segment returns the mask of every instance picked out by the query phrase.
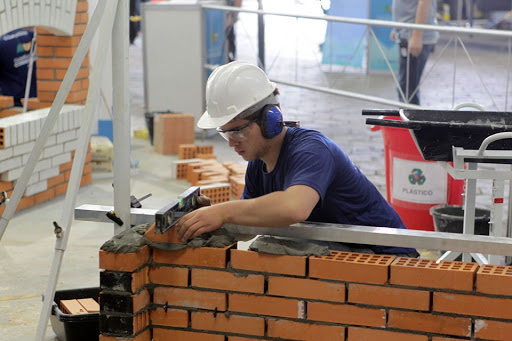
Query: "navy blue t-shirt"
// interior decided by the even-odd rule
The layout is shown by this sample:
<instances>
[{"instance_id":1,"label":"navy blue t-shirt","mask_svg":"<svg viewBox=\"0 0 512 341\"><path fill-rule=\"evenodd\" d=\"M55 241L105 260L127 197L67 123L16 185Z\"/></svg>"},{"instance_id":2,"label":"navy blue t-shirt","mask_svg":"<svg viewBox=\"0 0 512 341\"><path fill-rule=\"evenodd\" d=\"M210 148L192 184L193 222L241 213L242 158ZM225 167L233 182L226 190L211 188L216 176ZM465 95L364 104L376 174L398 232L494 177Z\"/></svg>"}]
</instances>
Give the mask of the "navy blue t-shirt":
<instances>
[{"instance_id":1,"label":"navy blue t-shirt","mask_svg":"<svg viewBox=\"0 0 512 341\"><path fill-rule=\"evenodd\" d=\"M0 36L0 94L14 97L16 106L21 106L21 100L25 95L25 89L27 78L29 59L30 61L30 52L33 35L33 31L25 29L19 29ZM29 97L37 97L36 78L36 73L35 56L34 61Z\"/></svg>"},{"instance_id":2,"label":"navy blue t-shirt","mask_svg":"<svg viewBox=\"0 0 512 341\"><path fill-rule=\"evenodd\" d=\"M294 185L305 185L315 189L320 194L320 200L306 221L383 227L406 228L400 217L384 198L377 189L337 145L320 132L301 128L288 128L279 156L277 163L273 171L269 173L265 171L265 165L263 161L257 160L249 162L246 173L243 199L253 198L277 191L283 191ZM382 246L370 246L375 253L406 254L416 251L413 249Z\"/></svg>"}]
</instances>

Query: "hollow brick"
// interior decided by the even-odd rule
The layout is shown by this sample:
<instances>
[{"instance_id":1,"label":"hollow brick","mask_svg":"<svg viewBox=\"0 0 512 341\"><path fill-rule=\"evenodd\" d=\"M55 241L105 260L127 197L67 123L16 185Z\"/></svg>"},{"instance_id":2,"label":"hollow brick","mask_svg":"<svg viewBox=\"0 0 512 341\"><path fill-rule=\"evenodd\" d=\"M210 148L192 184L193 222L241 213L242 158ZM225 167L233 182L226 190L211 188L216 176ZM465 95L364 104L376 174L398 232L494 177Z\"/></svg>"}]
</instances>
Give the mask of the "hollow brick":
<instances>
[{"instance_id":1,"label":"hollow brick","mask_svg":"<svg viewBox=\"0 0 512 341\"><path fill-rule=\"evenodd\" d=\"M481 265L479 269L476 276L476 291L489 294L504 295L512 296L512 266L485 265Z\"/></svg>"},{"instance_id":2,"label":"hollow brick","mask_svg":"<svg viewBox=\"0 0 512 341\"><path fill-rule=\"evenodd\" d=\"M128 253L117 253L100 250L99 257L99 268L107 270L128 271L134 271L149 261L150 251L149 247L146 245L141 248L138 252Z\"/></svg>"}]
</instances>

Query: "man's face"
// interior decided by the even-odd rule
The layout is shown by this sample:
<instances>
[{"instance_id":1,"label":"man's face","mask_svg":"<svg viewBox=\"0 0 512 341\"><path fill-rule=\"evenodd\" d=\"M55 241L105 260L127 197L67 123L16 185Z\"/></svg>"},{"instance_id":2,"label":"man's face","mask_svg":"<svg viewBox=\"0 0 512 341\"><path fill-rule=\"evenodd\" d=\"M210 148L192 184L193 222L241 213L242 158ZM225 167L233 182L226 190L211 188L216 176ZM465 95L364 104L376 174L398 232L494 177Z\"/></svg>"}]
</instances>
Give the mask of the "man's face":
<instances>
[{"instance_id":1,"label":"man's face","mask_svg":"<svg viewBox=\"0 0 512 341\"><path fill-rule=\"evenodd\" d=\"M260 127L257 125L255 120L249 120L243 119L230 122L217 129L224 138L228 140L229 146L233 148L245 161L252 161L261 158L265 150L265 140L261 133Z\"/></svg>"}]
</instances>

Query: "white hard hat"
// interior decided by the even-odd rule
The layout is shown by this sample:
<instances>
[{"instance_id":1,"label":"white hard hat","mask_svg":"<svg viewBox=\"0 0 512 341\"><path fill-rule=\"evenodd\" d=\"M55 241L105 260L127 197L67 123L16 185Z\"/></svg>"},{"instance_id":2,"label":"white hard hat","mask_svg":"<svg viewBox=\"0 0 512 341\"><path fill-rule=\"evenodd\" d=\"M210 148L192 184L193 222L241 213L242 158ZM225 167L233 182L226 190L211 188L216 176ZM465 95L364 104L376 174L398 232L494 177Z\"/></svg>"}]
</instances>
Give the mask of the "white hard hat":
<instances>
[{"instance_id":1,"label":"white hard hat","mask_svg":"<svg viewBox=\"0 0 512 341\"><path fill-rule=\"evenodd\" d=\"M275 83L271 82L263 71L255 65L244 61L234 61L216 68L208 79L206 87L206 101L207 109L198 121L197 126L203 129L210 129L222 126L229 122L239 114L268 98L273 93L276 88Z\"/></svg>"}]
</instances>

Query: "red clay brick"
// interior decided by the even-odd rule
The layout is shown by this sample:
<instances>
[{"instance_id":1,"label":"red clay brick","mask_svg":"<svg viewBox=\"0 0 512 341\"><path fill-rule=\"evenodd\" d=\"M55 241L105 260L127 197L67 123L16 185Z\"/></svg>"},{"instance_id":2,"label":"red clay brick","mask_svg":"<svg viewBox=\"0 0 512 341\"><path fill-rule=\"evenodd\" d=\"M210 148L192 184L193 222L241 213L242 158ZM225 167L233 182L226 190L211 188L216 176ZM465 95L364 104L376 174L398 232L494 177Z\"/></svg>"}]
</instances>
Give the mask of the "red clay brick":
<instances>
[{"instance_id":1,"label":"red clay brick","mask_svg":"<svg viewBox=\"0 0 512 341\"><path fill-rule=\"evenodd\" d=\"M173 267L165 266L160 266L158 267L150 267L149 274L150 282L154 284L167 285L187 287L188 285L188 280L189 270L186 268Z\"/></svg>"},{"instance_id":2,"label":"red clay brick","mask_svg":"<svg viewBox=\"0 0 512 341\"><path fill-rule=\"evenodd\" d=\"M121 271L132 272L143 265L149 261L150 251L149 247L146 245L141 248L139 252L133 253L116 253L100 250L99 257L99 267L100 269Z\"/></svg>"},{"instance_id":3,"label":"red clay brick","mask_svg":"<svg viewBox=\"0 0 512 341\"><path fill-rule=\"evenodd\" d=\"M14 100L13 96L10 96L0 95L0 108L4 109L5 108L10 108L14 106Z\"/></svg>"},{"instance_id":4,"label":"red clay brick","mask_svg":"<svg viewBox=\"0 0 512 341\"><path fill-rule=\"evenodd\" d=\"M227 316L224 314L215 314L211 312L192 312L191 317L191 325L193 329L200 330L206 330L220 332L243 334L261 336L263 336L265 332L265 321L263 318L232 315Z\"/></svg>"},{"instance_id":5,"label":"red clay brick","mask_svg":"<svg viewBox=\"0 0 512 341\"><path fill-rule=\"evenodd\" d=\"M430 310L430 292L428 291L407 289L369 285L357 284L352 283L348 285L348 302L370 305L418 310Z\"/></svg>"},{"instance_id":6,"label":"red clay brick","mask_svg":"<svg viewBox=\"0 0 512 341\"><path fill-rule=\"evenodd\" d=\"M51 188L47 190L46 191L35 194L35 199L34 203L37 204L49 200L54 197L55 197L55 188Z\"/></svg>"},{"instance_id":7,"label":"red clay brick","mask_svg":"<svg viewBox=\"0 0 512 341\"><path fill-rule=\"evenodd\" d=\"M379 327L384 328L386 325L386 311L383 309L367 308L344 304L335 304L316 302L308 302L308 320L357 325Z\"/></svg>"},{"instance_id":8,"label":"red clay brick","mask_svg":"<svg viewBox=\"0 0 512 341\"><path fill-rule=\"evenodd\" d=\"M291 297L318 300L337 302L345 302L345 284L341 283L336 283L313 279L303 279L287 277L278 277L272 276L268 278L268 295Z\"/></svg>"},{"instance_id":9,"label":"red clay brick","mask_svg":"<svg viewBox=\"0 0 512 341\"><path fill-rule=\"evenodd\" d=\"M67 189L68 183L63 183L65 184L58 185L55 187L56 195L57 196L61 195L66 193Z\"/></svg>"},{"instance_id":10,"label":"red clay brick","mask_svg":"<svg viewBox=\"0 0 512 341\"><path fill-rule=\"evenodd\" d=\"M388 270L391 263L395 258L394 256L357 253L335 251L331 251L331 256L309 257L309 277L356 282L379 284L385 284L388 280Z\"/></svg>"},{"instance_id":11,"label":"red clay brick","mask_svg":"<svg viewBox=\"0 0 512 341\"><path fill-rule=\"evenodd\" d=\"M512 323L508 323L506 322L489 320L475 319L474 325L475 327L475 338L481 339L492 340L506 341L511 340L512 332Z\"/></svg>"},{"instance_id":12,"label":"red clay brick","mask_svg":"<svg viewBox=\"0 0 512 341\"><path fill-rule=\"evenodd\" d=\"M235 244L222 248L207 247L193 248L187 248L175 251L169 252L156 249L153 250L153 263L162 263L176 265L198 266L214 268L226 268L226 252Z\"/></svg>"},{"instance_id":13,"label":"red clay brick","mask_svg":"<svg viewBox=\"0 0 512 341\"><path fill-rule=\"evenodd\" d=\"M77 7L76 12L78 13L83 12L87 12L88 10L88 2L86 1L78 1L77 3Z\"/></svg>"},{"instance_id":14,"label":"red clay brick","mask_svg":"<svg viewBox=\"0 0 512 341\"><path fill-rule=\"evenodd\" d=\"M469 295L461 294L434 292L433 297L433 311L476 316L499 318L504 319L512 319L512 309L509 308L512 306L512 299L508 299Z\"/></svg>"},{"instance_id":15,"label":"red clay brick","mask_svg":"<svg viewBox=\"0 0 512 341\"><path fill-rule=\"evenodd\" d=\"M20 110L21 108L16 107L14 108L0 110L0 118L2 118L17 115L21 113Z\"/></svg>"},{"instance_id":16,"label":"red clay brick","mask_svg":"<svg viewBox=\"0 0 512 341\"><path fill-rule=\"evenodd\" d=\"M61 173L67 171L67 170L71 170L73 162L73 160L72 160L70 161L69 161L65 163L59 165L59 170Z\"/></svg>"},{"instance_id":17,"label":"red clay brick","mask_svg":"<svg viewBox=\"0 0 512 341\"><path fill-rule=\"evenodd\" d=\"M227 340L230 341L257 341L268 340L270 339L253 338L252 337L250 338L234 336L228 336Z\"/></svg>"},{"instance_id":18,"label":"red clay brick","mask_svg":"<svg viewBox=\"0 0 512 341\"><path fill-rule=\"evenodd\" d=\"M263 275L238 275L225 271L220 271L205 269L192 269L191 286L214 289L233 291L255 293L264 293L264 284L265 280Z\"/></svg>"},{"instance_id":19,"label":"red clay brick","mask_svg":"<svg viewBox=\"0 0 512 341\"><path fill-rule=\"evenodd\" d=\"M183 244L178 238L177 233L177 229L173 227L168 230L164 233L163 234L157 233L156 232L156 223L153 223L150 227L145 233L145 237L152 241L157 242Z\"/></svg>"},{"instance_id":20,"label":"red clay brick","mask_svg":"<svg viewBox=\"0 0 512 341\"><path fill-rule=\"evenodd\" d=\"M397 258L390 267L390 284L445 289L473 291L474 279L478 267L478 263L470 263L451 261L443 261L437 264L435 260L408 258Z\"/></svg>"},{"instance_id":21,"label":"red clay brick","mask_svg":"<svg viewBox=\"0 0 512 341\"><path fill-rule=\"evenodd\" d=\"M88 67L83 67L81 68L80 68L75 79L77 80L82 79L88 78L90 74L90 71ZM67 70L56 69L55 71L54 69L55 75L55 79L58 80L63 80L67 71ZM38 71L38 76L39 74L39 69Z\"/></svg>"},{"instance_id":22,"label":"red clay brick","mask_svg":"<svg viewBox=\"0 0 512 341\"><path fill-rule=\"evenodd\" d=\"M229 294L229 309L230 311L261 315L272 316L295 318L301 319L304 318L305 306L304 301L292 299L275 297L262 296L242 294Z\"/></svg>"},{"instance_id":23,"label":"red clay brick","mask_svg":"<svg viewBox=\"0 0 512 341\"><path fill-rule=\"evenodd\" d=\"M82 37L76 36L67 37L65 36L43 35L38 35L36 39L37 48L36 51L42 46L78 46L80 42L81 38ZM39 64L37 64L37 68L39 73ZM39 57L38 60L39 62Z\"/></svg>"},{"instance_id":24,"label":"red clay brick","mask_svg":"<svg viewBox=\"0 0 512 341\"><path fill-rule=\"evenodd\" d=\"M42 57L54 57L55 55L55 47L49 46L41 46L37 48L37 56ZM42 79L39 76L39 71L37 74L38 79Z\"/></svg>"},{"instance_id":25,"label":"red clay brick","mask_svg":"<svg viewBox=\"0 0 512 341\"><path fill-rule=\"evenodd\" d=\"M126 337L122 337L116 336L117 337L101 335L99 337L99 341L150 341L152 340L151 336L151 332L150 329L146 329L146 330L139 334L135 336Z\"/></svg>"},{"instance_id":26,"label":"red clay brick","mask_svg":"<svg viewBox=\"0 0 512 341\"><path fill-rule=\"evenodd\" d=\"M269 319L268 322L268 336L285 339L311 341L325 340L334 341L338 340L341 341L345 341L345 327L341 326L336 326L315 324L295 322L293 321Z\"/></svg>"},{"instance_id":27,"label":"red clay brick","mask_svg":"<svg viewBox=\"0 0 512 341\"><path fill-rule=\"evenodd\" d=\"M34 205L35 203L35 196L33 195L29 197L27 197L21 198L16 209L16 211L22 210L23 209Z\"/></svg>"},{"instance_id":28,"label":"red clay brick","mask_svg":"<svg viewBox=\"0 0 512 341\"><path fill-rule=\"evenodd\" d=\"M150 313L151 324L156 325L174 327L187 328L189 321L189 313L187 310L175 309L167 309L166 311L162 308L156 308L155 310L151 310Z\"/></svg>"},{"instance_id":29,"label":"red clay brick","mask_svg":"<svg viewBox=\"0 0 512 341\"><path fill-rule=\"evenodd\" d=\"M90 173L82 175L80 182L80 186L83 186L92 183L92 173Z\"/></svg>"},{"instance_id":30,"label":"red clay brick","mask_svg":"<svg viewBox=\"0 0 512 341\"><path fill-rule=\"evenodd\" d=\"M3 191L9 191L13 190L13 186L12 181L0 181L0 192Z\"/></svg>"},{"instance_id":31,"label":"red clay brick","mask_svg":"<svg viewBox=\"0 0 512 341\"><path fill-rule=\"evenodd\" d=\"M177 341L224 341L225 339L224 335L204 333L187 331L179 330L172 330L168 329L154 328L153 331L153 341L170 341L168 340Z\"/></svg>"},{"instance_id":32,"label":"red clay brick","mask_svg":"<svg viewBox=\"0 0 512 341\"><path fill-rule=\"evenodd\" d=\"M428 341L428 336L424 335L411 334L407 333L390 331L385 330L371 329L355 327L348 327L348 336L347 341Z\"/></svg>"},{"instance_id":33,"label":"red clay brick","mask_svg":"<svg viewBox=\"0 0 512 341\"><path fill-rule=\"evenodd\" d=\"M190 308L205 309L225 311L227 303L225 293L202 291L192 289L164 287L156 287L154 291L154 304L166 304L170 305Z\"/></svg>"},{"instance_id":34,"label":"red clay brick","mask_svg":"<svg viewBox=\"0 0 512 341\"><path fill-rule=\"evenodd\" d=\"M88 14L86 13L77 13L75 16L75 23L80 24L87 24L88 22Z\"/></svg>"},{"instance_id":35,"label":"red clay brick","mask_svg":"<svg viewBox=\"0 0 512 341\"><path fill-rule=\"evenodd\" d=\"M57 176L47 179L47 184L48 188L50 188L63 183L64 183L65 180L64 175L62 173Z\"/></svg>"},{"instance_id":36,"label":"red clay brick","mask_svg":"<svg viewBox=\"0 0 512 341\"><path fill-rule=\"evenodd\" d=\"M305 276L306 272L306 257L296 256L280 255L262 254L253 251L231 250L231 266L236 269L250 270L255 271L290 275L301 276Z\"/></svg>"},{"instance_id":37,"label":"red clay brick","mask_svg":"<svg viewBox=\"0 0 512 341\"><path fill-rule=\"evenodd\" d=\"M512 296L512 266L483 265L479 269L477 273L476 282L476 291L489 294L504 295Z\"/></svg>"},{"instance_id":38,"label":"red clay brick","mask_svg":"<svg viewBox=\"0 0 512 341\"><path fill-rule=\"evenodd\" d=\"M455 339L457 338L442 337L438 337L434 336L432 337L432 341L460 341L461 339L459 338ZM467 339L462 339L464 340L466 340Z\"/></svg>"},{"instance_id":39,"label":"red clay brick","mask_svg":"<svg viewBox=\"0 0 512 341\"><path fill-rule=\"evenodd\" d=\"M404 311L390 310L388 318L388 327L409 330L420 331L430 333L445 334L457 336L464 336L469 337L471 333L471 319L469 318L447 316L445 315L434 315L427 313L423 313Z\"/></svg>"}]
</instances>

